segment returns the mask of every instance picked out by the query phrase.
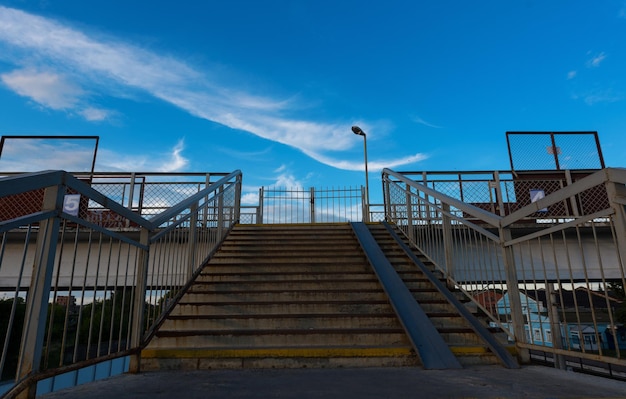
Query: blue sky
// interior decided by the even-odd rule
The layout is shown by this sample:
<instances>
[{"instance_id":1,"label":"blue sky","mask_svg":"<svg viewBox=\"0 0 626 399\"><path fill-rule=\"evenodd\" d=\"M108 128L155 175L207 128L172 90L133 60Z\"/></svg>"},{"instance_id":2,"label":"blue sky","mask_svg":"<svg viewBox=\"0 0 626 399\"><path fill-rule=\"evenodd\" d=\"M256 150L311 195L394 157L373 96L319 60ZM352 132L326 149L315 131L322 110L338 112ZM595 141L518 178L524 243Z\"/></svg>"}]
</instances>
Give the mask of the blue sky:
<instances>
[{"instance_id":1,"label":"blue sky","mask_svg":"<svg viewBox=\"0 0 626 399\"><path fill-rule=\"evenodd\" d=\"M226 1L0 0L0 135L100 135L96 170L226 172L242 169L246 191L256 192L260 186L340 187L363 185L363 140L349 129L358 124L367 134L372 204L380 201L380 168L419 171L450 170L509 170L505 131L598 131L607 166L624 167L626 112L626 2L622 0L419 1L233 0ZM75 167L80 151L38 153L36 148L25 153L23 163L4 163L3 169L31 170Z\"/></svg>"}]
</instances>

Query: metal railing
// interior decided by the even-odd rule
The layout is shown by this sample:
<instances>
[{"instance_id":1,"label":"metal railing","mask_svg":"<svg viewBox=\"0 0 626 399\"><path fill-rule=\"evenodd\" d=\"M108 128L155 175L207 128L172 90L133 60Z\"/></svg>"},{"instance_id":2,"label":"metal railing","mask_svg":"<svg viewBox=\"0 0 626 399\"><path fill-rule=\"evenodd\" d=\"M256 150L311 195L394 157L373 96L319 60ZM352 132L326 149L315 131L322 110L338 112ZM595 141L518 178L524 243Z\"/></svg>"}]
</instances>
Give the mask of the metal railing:
<instances>
[{"instance_id":1,"label":"metal railing","mask_svg":"<svg viewBox=\"0 0 626 399\"><path fill-rule=\"evenodd\" d=\"M78 172L70 172L74 177L88 184L95 190L137 214L147 218L161 213L192 195L206 188L228 174L223 172L215 173L179 173L145 172L128 173L124 172L96 172L92 173ZM111 228L123 229L129 227L118 216L94 201L84 199L82 217L94 223ZM0 220L7 220L18 216L22 213L29 213L37 210L38 205L43 197L43 191L29 193L27 198L22 197L20 202L11 204L0 209ZM3 172L0 176L6 177L23 175L25 173Z\"/></svg>"},{"instance_id":2,"label":"metal railing","mask_svg":"<svg viewBox=\"0 0 626 399\"><path fill-rule=\"evenodd\" d=\"M274 224L297 223L334 223L354 221L384 221L384 213L383 204L374 204L367 206L365 191L362 187L324 188L307 188L263 187L259 189L259 206L242 206L241 213L241 222L245 224Z\"/></svg>"},{"instance_id":3,"label":"metal railing","mask_svg":"<svg viewBox=\"0 0 626 399\"><path fill-rule=\"evenodd\" d=\"M450 285L458 287L481 309L491 317L493 325L502 326L527 361L532 353L546 353L558 367L594 368L588 365L599 360L610 375L621 368L621 378L626 377L626 328L626 306L624 293L626 268L626 223L624 206L626 202L626 169L604 169L575 180L560 182L555 190L548 190L555 180L530 179L511 175L512 180L499 179L497 173L482 180L437 182L423 178L428 174L400 173L385 169L383 175L386 218L400 228L406 235L445 275ZM543 188L545 193L531 200L532 193L522 191ZM511 198L508 189L514 187L516 196ZM410 176L421 176L420 182L412 180ZM472 195L467 195L470 187L474 190ZM570 361L576 358L575 367Z\"/></svg>"},{"instance_id":4,"label":"metal railing","mask_svg":"<svg viewBox=\"0 0 626 399\"><path fill-rule=\"evenodd\" d=\"M0 287L3 291L0 301L0 375L8 397L33 395L39 380L54 376L49 384L74 384L106 362L130 356L129 369L138 371L140 351L184 289L237 221L241 194L241 172L235 171L204 187L189 189L176 205L158 205L168 209L149 218L123 205L118 198L110 198L67 172L51 171L0 178L0 208L14 212L0 221ZM95 222L90 211L94 208L111 215L116 225Z\"/></svg>"}]
</instances>

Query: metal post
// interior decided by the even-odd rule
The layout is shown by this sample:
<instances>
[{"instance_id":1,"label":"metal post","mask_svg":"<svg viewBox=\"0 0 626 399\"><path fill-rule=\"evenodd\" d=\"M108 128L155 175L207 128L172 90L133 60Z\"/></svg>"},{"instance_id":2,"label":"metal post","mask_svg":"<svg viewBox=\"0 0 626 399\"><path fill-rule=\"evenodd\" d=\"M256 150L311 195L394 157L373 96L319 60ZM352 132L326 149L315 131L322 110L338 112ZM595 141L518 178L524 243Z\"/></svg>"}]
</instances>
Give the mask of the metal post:
<instances>
[{"instance_id":1,"label":"metal post","mask_svg":"<svg viewBox=\"0 0 626 399\"><path fill-rule=\"evenodd\" d=\"M130 176L129 189L128 209L132 211L133 209L134 186L135 178L135 174L133 171ZM128 228L130 227L130 220L126 219L125 225L127 229Z\"/></svg>"},{"instance_id":2,"label":"metal post","mask_svg":"<svg viewBox=\"0 0 626 399\"><path fill-rule=\"evenodd\" d=\"M222 185L218 190L217 194L218 208L217 210L218 214L218 221L217 232L219 240L221 240L223 236L224 218L224 189Z\"/></svg>"},{"instance_id":3,"label":"metal post","mask_svg":"<svg viewBox=\"0 0 626 399\"><path fill-rule=\"evenodd\" d=\"M236 223L240 222L241 212L241 203L242 181L242 175L237 175L235 185L234 209L234 213L232 223Z\"/></svg>"},{"instance_id":4,"label":"metal post","mask_svg":"<svg viewBox=\"0 0 626 399\"><path fill-rule=\"evenodd\" d=\"M366 137L365 133L363 133L364 145L364 154L365 172L366 194L366 200L367 214L369 214L369 210L370 202L369 193L368 172L367 146Z\"/></svg>"},{"instance_id":5,"label":"metal post","mask_svg":"<svg viewBox=\"0 0 626 399\"><path fill-rule=\"evenodd\" d=\"M188 263L187 280L190 280L195 270L196 266L196 250L198 215L198 204L194 203L190 208L190 214L188 235L188 239L187 243L188 247Z\"/></svg>"},{"instance_id":6,"label":"metal post","mask_svg":"<svg viewBox=\"0 0 626 399\"><path fill-rule=\"evenodd\" d=\"M130 348L138 350L134 355L130 356L129 373L140 373L141 354L139 349L142 343L144 330L145 301L149 263L149 229L142 228L140 232L140 243L148 248L147 250L141 249L138 257L136 275L136 282L134 296L132 321L130 326L131 330L130 337Z\"/></svg>"},{"instance_id":7,"label":"metal post","mask_svg":"<svg viewBox=\"0 0 626 399\"><path fill-rule=\"evenodd\" d=\"M364 157L365 175L366 197L366 206L368 218L369 220L369 207L370 203L369 194L368 171L367 149L366 134L360 127L356 126L352 126L351 130L355 134L363 137L364 141Z\"/></svg>"},{"instance_id":8,"label":"metal post","mask_svg":"<svg viewBox=\"0 0 626 399\"><path fill-rule=\"evenodd\" d=\"M382 180L383 188L383 197L385 214L383 219L391 223L393 221L392 214L391 206L390 189L390 183L388 175L383 172Z\"/></svg>"},{"instance_id":9,"label":"metal post","mask_svg":"<svg viewBox=\"0 0 626 399\"><path fill-rule=\"evenodd\" d=\"M263 218L264 198L264 189L262 186L259 190L259 204L257 210L257 223L259 224L263 224Z\"/></svg>"},{"instance_id":10,"label":"metal post","mask_svg":"<svg viewBox=\"0 0 626 399\"><path fill-rule=\"evenodd\" d=\"M503 254L507 285L511 315L511 321L516 342L526 343L525 326L525 319L522 311L522 307L518 282L517 272L514 259L513 248L505 244L512 239L511 230L507 228L501 228L500 231L501 246ZM530 355L528 349L517 347L521 364L530 362Z\"/></svg>"},{"instance_id":11,"label":"metal post","mask_svg":"<svg viewBox=\"0 0 626 399\"><path fill-rule=\"evenodd\" d=\"M366 205L365 187L361 186L361 192L362 212L362 221L364 222L368 222L369 220L368 215L368 211Z\"/></svg>"},{"instance_id":12,"label":"metal post","mask_svg":"<svg viewBox=\"0 0 626 399\"><path fill-rule=\"evenodd\" d=\"M562 338L561 329L558 313L558 308L556 302L556 295L552 282L545 285L547 289L546 296L552 341L552 345L554 349L562 349ZM566 362L564 356L553 352L554 360L554 366L559 369L566 370Z\"/></svg>"},{"instance_id":13,"label":"metal post","mask_svg":"<svg viewBox=\"0 0 626 399\"><path fill-rule=\"evenodd\" d=\"M202 221L202 225L205 229L209 227L209 219L208 221L209 215L209 196L207 195L204 199L203 214ZM205 184L205 188L208 188L210 185L210 173L206 174Z\"/></svg>"},{"instance_id":14,"label":"metal post","mask_svg":"<svg viewBox=\"0 0 626 399\"><path fill-rule=\"evenodd\" d=\"M412 243L416 242L415 236L415 232L413 224L413 208L411 200L411 187L407 185L406 198L407 225L407 231L409 238Z\"/></svg>"},{"instance_id":15,"label":"metal post","mask_svg":"<svg viewBox=\"0 0 626 399\"><path fill-rule=\"evenodd\" d=\"M424 202L423 217L421 213L423 211L420 209L417 210L420 212L420 217L427 221L428 224L430 224L432 220L430 213L430 208L428 204L429 204L430 200L428 195L424 193L424 199L423 204ZM428 187L428 181L427 174L426 172L422 172L422 181L424 186ZM433 188L434 190L434 185ZM421 209L421 204L420 207Z\"/></svg>"},{"instance_id":16,"label":"metal post","mask_svg":"<svg viewBox=\"0 0 626 399\"><path fill-rule=\"evenodd\" d=\"M605 185L609 202L615 213L614 219L616 239L618 248L618 253L623 263L626 259L626 204L626 187L622 184L617 184L612 181L607 181Z\"/></svg>"},{"instance_id":17,"label":"metal post","mask_svg":"<svg viewBox=\"0 0 626 399\"><path fill-rule=\"evenodd\" d=\"M46 325L50 288L55 262L56 248L58 240L60 220L55 216L40 222L39 231L37 235L36 250L30 286L27 298L23 331L17 370L18 379L22 379L39 370ZM62 211L64 190L61 190L61 185L45 188L42 211L55 210ZM36 394L36 383L24 390L18 397L22 398L34 398Z\"/></svg>"},{"instance_id":18,"label":"metal post","mask_svg":"<svg viewBox=\"0 0 626 399\"><path fill-rule=\"evenodd\" d=\"M450 205L446 203L442 203L442 218L443 240L445 258L446 276L447 281L449 286L453 286L452 282L454 277L454 269L452 251L453 251L452 228L451 218L448 214L450 213Z\"/></svg>"},{"instance_id":19,"label":"metal post","mask_svg":"<svg viewBox=\"0 0 626 399\"><path fill-rule=\"evenodd\" d=\"M315 223L315 191L313 187L311 187L309 191L310 191L310 221L311 223Z\"/></svg>"},{"instance_id":20,"label":"metal post","mask_svg":"<svg viewBox=\"0 0 626 399\"><path fill-rule=\"evenodd\" d=\"M506 212L504 208L503 195L502 197L501 183L499 173L498 171L494 171L494 187L496 194L496 200L498 205L499 211L500 212L498 212L500 216L505 216Z\"/></svg>"}]
</instances>

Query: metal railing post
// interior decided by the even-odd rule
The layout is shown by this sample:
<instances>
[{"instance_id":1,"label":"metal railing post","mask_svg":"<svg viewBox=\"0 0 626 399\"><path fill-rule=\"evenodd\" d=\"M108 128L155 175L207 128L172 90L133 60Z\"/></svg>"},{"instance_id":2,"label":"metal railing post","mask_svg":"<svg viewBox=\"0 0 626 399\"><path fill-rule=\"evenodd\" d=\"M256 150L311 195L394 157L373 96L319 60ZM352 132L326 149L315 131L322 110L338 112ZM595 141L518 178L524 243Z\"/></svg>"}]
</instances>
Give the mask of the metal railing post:
<instances>
[{"instance_id":1,"label":"metal railing post","mask_svg":"<svg viewBox=\"0 0 626 399\"><path fill-rule=\"evenodd\" d=\"M218 214L218 225L217 229L218 237L221 239L223 235L224 219L224 190L223 186L221 187L220 187L217 194L218 208L217 210Z\"/></svg>"},{"instance_id":2,"label":"metal railing post","mask_svg":"<svg viewBox=\"0 0 626 399\"><path fill-rule=\"evenodd\" d=\"M553 349L562 349L563 345L563 338L561 332L561 326L558 314L558 310L556 294L552 283L546 283L546 295L552 342ZM566 370L566 361L563 355L557 353L553 353L554 359L554 366L559 369Z\"/></svg>"},{"instance_id":3,"label":"metal railing post","mask_svg":"<svg viewBox=\"0 0 626 399\"><path fill-rule=\"evenodd\" d=\"M189 224L188 239L187 243L188 247L188 260L187 281L192 277L195 270L196 264L196 244L197 240L198 208L197 202L190 207L190 215Z\"/></svg>"},{"instance_id":4,"label":"metal railing post","mask_svg":"<svg viewBox=\"0 0 626 399\"><path fill-rule=\"evenodd\" d=\"M242 176L240 175L236 177L235 187L234 208L233 223L240 222L241 212L241 203L242 181Z\"/></svg>"},{"instance_id":5,"label":"metal railing post","mask_svg":"<svg viewBox=\"0 0 626 399\"><path fill-rule=\"evenodd\" d=\"M142 228L140 234L140 244L145 245L148 250L140 250L137 263L136 281L135 290L133 298L132 309L133 314L131 327L130 342L130 348L138 351L130 357L129 373L140 373L141 353L139 349L142 344L144 329L144 323L146 300L145 301L149 263L149 229Z\"/></svg>"},{"instance_id":6,"label":"metal railing post","mask_svg":"<svg viewBox=\"0 0 626 399\"><path fill-rule=\"evenodd\" d=\"M452 241L452 225L450 216L448 215L450 212L450 205L446 203L442 203L442 218L443 240L445 258L446 276L447 281L449 286L453 286L452 281L454 277L454 268L452 250L453 250Z\"/></svg>"},{"instance_id":7,"label":"metal railing post","mask_svg":"<svg viewBox=\"0 0 626 399\"><path fill-rule=\"evenodd\" d=\"M504 203L502 194L500 176L498 171L494 171L494 187L496 194L496 199L499 212L497 213L501 216L505 216L506 212L504 207Z\"/></svg>"},{"instance_id":8,"label":"metal railing post","mask_svg":"<svg viewBox=\"0 0 626 399\"><path fill-rule=\"evenodd\" d=\"M506 228L500 228L500 238L503 255L509 301L511 316L511 322L513 326L513 332L516 342L526 343L525 324L525 319L523 314L516 267L514 257L513 248L505 244L512 239L511 229ZM530 360L530 355L528 349L522 348L518 346L518 355L522 363L528 363Z\"/></svg>"},{"instance_id":9,"label":"metal railing post","mask_svg":"<svg viewBox=\"0 0 626 399\"><path fill-rule=\"evenodd\" d=\"M257 210L257 223L259 224L263 224L263 218L264 198L264 189L262 186L259 190L259 204Z\"/></svg>"},{"instance_id":10,"label":"metal railing post","mask_svg":"<svg viewBox=\"0 0 626 399\"><path fill-rule=\"evenodd\" d=\"M411 186L406 186L407 191L406 192L406 203L407 221L407 225L408 235L411 242L416 242L415 236L415 232L413 222L413 208L411 200Z\"/></svg>"},{"instance_id":11,"label":"metal railing post","mask_svg":"<svg viewBox=\"0 0 626 399\"><path fill-rule=\"evenodd\" d=\"M626 187L622 184L617 184L612 181L607 181L605 185L610 206L614 209L615 213L614 220L616 239L618 246L617 250L622 263L626 260ZM620 266L624 267L623 264Z\"/></svg>"},{"instance_id":12,"label":"metal railing post","mask_svg":"<svg viewBox=\"0 0 626 399\"><path fill-rule=\"evenodd\" d=\"M365 189L362 185L361 188L361 193L362 213L362 221L365 222L369 222L369 214L368 205L366 201L366 194Z\"/></svg>"},{"instance_id":13,"label":"metal railing post","mask_svg":"<svg viewBox=\"0 0 626 399\"><path fill-rule=\"evenodd\" d=\"M133 202L134 192L135 174L136 173L132 172L130 178L129 193L128 208L131 212L133 209ZM128 228L130 227L130 220L127 219L125 223L125 227Z\"/></svg>"},{"instance_id":14,"label":"metal railing post","mask_svg":"<svg viewBox=\"0 0 626 399\"><path fill-rule=\"evenodd\" d=\"M315 190L312 186L310 189L310 221L311 223L315 223L316 216L315 215Z\"/></svg>"},{"instance_id":15,"label":"metal railing post","mask_svg":"<svg viewBox=\"0 0 626 399\"><path fill-rule=\"evenodd\" d=\"M388 180L388 175L383 172L382 182L383 186L383 193L384 215L384 220L391 222L393 221L391 209L390 192L390 183Z\"/></svg>"},{"instance_id":16,"label":"metal railing post","mask_svg":"<svg viewBox=\"0 0 626 399\"><path fill-rule=\"evenodd\" d=\"M29 290L26 303L25 315L22 339L18 361L17 373L18 379L22 379L35 372L39 371L45 333L51 283L55 261L56 250L59 234L60 220L57 215L41 222L37 236L36 250ZM45 188L42 211L56 210L62 211L64 190L61 185ZM18 395L19 398L34 398L36 394L36 383L27 388Z\"/></svg>"},{"instance_id":17,"label":"metal railing post","mask_svg":"<svg viewBox=\"0 0 626 399\"><path fill-rule=\"evenodd\" d=\"M202 225L204 228L208 228L209 224L208 220L209 216L208 217L209 211L209 198L207 195L204 200L203 213L202 221ZM210 173L206 174L205 184L205 188L208 188L210 185Z\"/></svg>"}]
</instances>

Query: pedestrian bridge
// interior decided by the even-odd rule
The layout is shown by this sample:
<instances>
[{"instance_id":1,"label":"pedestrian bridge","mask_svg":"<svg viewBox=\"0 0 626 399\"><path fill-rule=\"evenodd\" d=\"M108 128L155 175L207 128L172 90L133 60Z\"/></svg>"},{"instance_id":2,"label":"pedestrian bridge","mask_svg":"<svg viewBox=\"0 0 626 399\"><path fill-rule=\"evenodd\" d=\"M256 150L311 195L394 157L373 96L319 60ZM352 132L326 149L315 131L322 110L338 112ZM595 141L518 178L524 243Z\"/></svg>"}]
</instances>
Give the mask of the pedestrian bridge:
<instances>
[{"instance_id":1,"label":"pedestrian bridge","mask_svg":"<svg viewBox=\"0 0 626 399\"><path fill-rule=\"evenodd\" d=\"M501 347L511 346L498 356L503 367L533 362L626 380L626 341L624 293L626 269L626 170L611 168L601 170L515 173L507 172L401 173L383 170L383 204L369 204L363 188L323 189L261 188L257 204L241 204L242 173L168 175L150 174L91 174L86 176L60 171L8 175L0 180L0 303L1 373L3 392L8 397L41 392L124 371L136 372L164 346L150 348L157 338L181 335L180 307L189 302L207 266L219 261L228 240L245 226L332 224L350 226L365 264L369 264L393 312L417 362L408 361L406 365L428 367L429 353L421 352L427 332L409 332L421 317L415 306L423 308L429 299L414 296L430 290L419 285L421 275L408 282L398 278L397 253L384 254L382 239L373 233L374 226L385 226L413 264L449 302L463 304L456 310L484 317L477 329L501 331L500 347L486 345L485 353L498 353ZM277 252L296 256L300 263L309 256L295 241L293 249L281 248ZM205 293L221 285L210 280L201 282ZM440 335L454 327L438 325ZM452 361L445 368L465 367ZM257 238L267 248L272 240ZM291 271L291 277L312 271ZM204 319L215 319L216 314L209 311ZM504 359L512 353L517 362ZM363 286L352 291L368 291ZM375 359L366 365L377 366Z\"/></svg>"}]
</instances>

